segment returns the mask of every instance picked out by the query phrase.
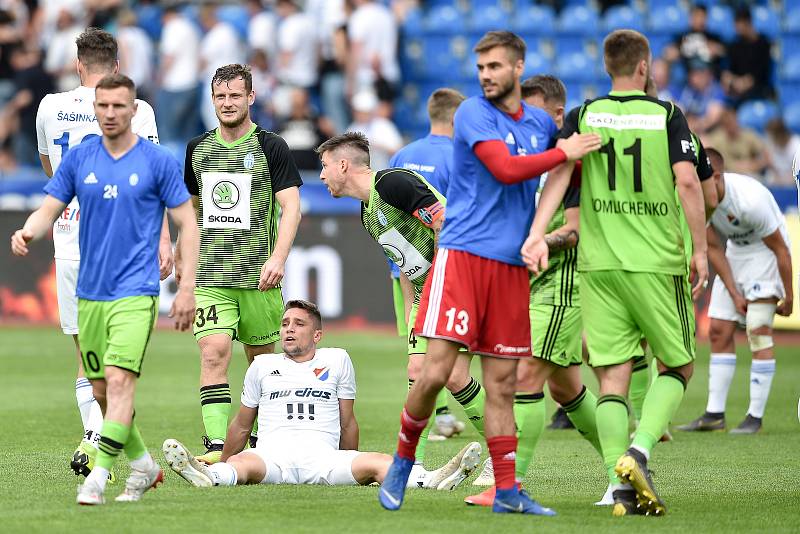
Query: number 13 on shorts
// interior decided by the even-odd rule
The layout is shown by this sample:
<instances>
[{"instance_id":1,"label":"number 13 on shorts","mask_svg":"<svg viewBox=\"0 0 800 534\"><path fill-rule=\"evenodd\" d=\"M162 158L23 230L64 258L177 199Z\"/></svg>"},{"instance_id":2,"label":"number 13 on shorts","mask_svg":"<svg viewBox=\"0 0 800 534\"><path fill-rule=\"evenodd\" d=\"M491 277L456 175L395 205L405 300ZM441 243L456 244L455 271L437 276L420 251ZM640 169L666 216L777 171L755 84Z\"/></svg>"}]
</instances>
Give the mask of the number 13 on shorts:
<instances>
[{"instance_id":1,"label":"number 13 on shorts","mask_svg":"<svg viewBox=\"0 0 800 534\"><path fill-rule=\"evenodd\" d=\"M457 310L453 307L444 312L447 319L446 330L449 332L455 331L458 335L463 336L467 334L469 330L469 316L466 310Z\"/></svg>"}]
</instances>

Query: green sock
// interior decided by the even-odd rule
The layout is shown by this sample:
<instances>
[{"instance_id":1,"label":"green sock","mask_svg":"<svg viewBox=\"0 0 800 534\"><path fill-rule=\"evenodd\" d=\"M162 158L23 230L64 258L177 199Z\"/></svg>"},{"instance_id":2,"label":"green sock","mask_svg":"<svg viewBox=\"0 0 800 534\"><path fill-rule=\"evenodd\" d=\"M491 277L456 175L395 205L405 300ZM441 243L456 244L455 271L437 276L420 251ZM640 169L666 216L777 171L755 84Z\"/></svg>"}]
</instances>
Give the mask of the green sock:
<instances>
[{"instance_id":1,"label":"green sock","mask_svg":"<svg viewBox=\"0 0 800 534\"><path fill-rule=\"evenodd\" d=\"M231 397L229 383L211 385L200 387L200 395L202 416L206 434L210 440L219 440L224 441L227 431L228 420L231 404Z\"/></svg>"},{"instance_id":2,"label":"green sock","mask_svg":"<svg viewBox=\"0 0 800 534\"><path fill-rule=\"evenodd\" d=\"M686 381L682 375L674 371L666 371L658 376L649 391L644 402L643 415L633 441L633 445L643 448L649 453L667 429L668 425L681 402L686 388Z\"/></svg>"},{"instance_id":3,"label":"green sock","mask_svg":"<svg viewBox=\"0 0 800 534\"><path fill-rule=\"evenodd\" d=\"M541 393L515 393L513 410L515 422L517 427L518 444L516 454L516 467L515 476L517 481L523 481L533 457L535 449L545 427L546 413L545 403L543 401L545 394Z\"/></svg>"},{"instance_id":4,"label":"green sock","mask_svg":"<svg viewBox=\"0 0 800 534\"><path fill-rule=\"evenodd\" d=\"M452 393L455 400L460 403L471 423L481 436L484 436L484 420L485 392L478 381L471 377L468 385L458 392Z\"/></svg>"},{"instance_id":5,"label":"green sock","mask_svg":"<svg viewBox=\"0 0 800 534\"><path fill-rule=\"evenodd\" d=\"M130 432L130 426L113 421L105 420L102 427L100 439L98 443L98 453L96 459L95 465L108 470L111 470L118 456L125 446L129 438Z\"/></svg>"},{"instance_id":6,"label":"green sock","mask_svg":"<svg viewBox=\"0 0 800 534\"><path fill-rule=\"evenodd\" d=\"M124 446L124 452L129 460L135 460L142 457L147 451L146 445L143 440L137 425L133 422L131 423L129 436Z\"/></svg>"},{"instance_id":7,"label":"green sock","mask_svg":"<svg viewBox=\"0 0 800 534\"><path fill-rule=\"evenodd\" d=\"M415 455L415 462L421 465L424 465L426 450L428 442L428 438L431 427L434 422L435 418L431 417L428 424L421 434L418 443ZM408 389L410 390L414 383L414 379L408 379Z\"/></svg>"},{"instance_id":8,"label":"green sock","mask_svg":"<svg viewBox=\"0 0 800 534\"><path fill-rule=\"evenodd\" d=\"M584 386L582 391L576 398L562 406L567 415L583 438L587 440L595 449L599 453L602 459L603 455L598 435L596 420L597 399L592 392Z\"/></svg>"},{"instance_id":9,"label":"green sock","mask_svg":"<svg viewBox=\"0 0 800 534\"><path fill-rule=\"evenodd\" d=\"M631 376L628 396L631 409L637 422L641 420L642 406L650 384L649 367L645 356L640 356L633 359L633 368Z\"/></svg>"},{"instance_id":10,"label":"green sock","mask_svg":"<svg viewBox=\"0 0 800 534\"><path fill-rule=\"evenodd\" d=\"M448 391L444 388L437 396L436 400L435 409L435 415L443 415L451 413L448 404Z\"/></svg>"},{"instance_id":11,"label":"green sock","mask_svg":"<svg viewBox=\"0 0 800 534\"><path fill-rule=\"evenodd\" d=\"M611 484L619 484L620 482L614 470L616 463L626 450L629 442L628 429L628 410L625 398L617 395L603 395L597 400L596 416L598 436L602 447L604 464Z\"/></svg>"}]
</instances>

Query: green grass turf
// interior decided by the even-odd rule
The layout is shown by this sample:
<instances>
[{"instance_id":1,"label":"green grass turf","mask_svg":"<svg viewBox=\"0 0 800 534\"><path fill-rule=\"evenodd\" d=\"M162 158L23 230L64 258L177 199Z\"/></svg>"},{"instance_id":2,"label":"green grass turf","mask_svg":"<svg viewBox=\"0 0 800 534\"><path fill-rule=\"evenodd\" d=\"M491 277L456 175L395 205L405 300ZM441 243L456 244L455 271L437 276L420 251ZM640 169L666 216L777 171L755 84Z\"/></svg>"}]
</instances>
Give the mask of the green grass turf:
<instances>
[{"instance_id":1,"label":"green grass turf","mask_svg":"<svg viewBox=\"0 0 800 534\"><path fill-rule=\"evenodd\" d=\"M71 340L54 329L3 328L0 332L0 382L4 396L0 408L2 482L0 486L0 532L213 532L217 531L344 532L474 532L491 529L607 532L631 528L651 531L786 532L800 530L800 469L797 458L800 447L800 427L797 416L799 362L796 345L778 349L778 367L762 434L754 436L675 433L676 441L658 446L651 463L656 483L669 509L664 518L611 518L609 509L591 506L604 492L606 483L599 457L574 431L545 431L525 484L535 497L560 513L554 518L497 516L482 508L466 507L461 500L476 489L469 484L449 493L410 489L401 512L385 512L378 506L375 487L338 488L257 486L201 490L189 486L167 468L159 449L164 439L173 436L199 451L202 428L198 399L198 352L191 336L163 330L154 333L137 393L137 420L151 452L165 468L166 483L145 496L141 503L113 503L113 497L121 490L122 482L108 488L109 504L94 509L75 505L76 478L67 467L81 430L73 392L75 366ZM359 394L355 409L361 425L361 449L392 452L406 387L402 340L389 335L359 332L333 332L323 340L323 345L347 347L357 370ZM698 369L675 421L683 423L704 410L708 349L701 350ZM743 346L729 404L729 424L737 425L747 409L749 363ZM470 427L463 437L429 445L429 466L441 463L477 434ZM230 378L234 398L238 398L245 366L242 351L237 348ZM128 473L122 458L116 469L123 479ZM587 375L590 387L596 390L596 381Z\"/></svg>"}]
</instances>

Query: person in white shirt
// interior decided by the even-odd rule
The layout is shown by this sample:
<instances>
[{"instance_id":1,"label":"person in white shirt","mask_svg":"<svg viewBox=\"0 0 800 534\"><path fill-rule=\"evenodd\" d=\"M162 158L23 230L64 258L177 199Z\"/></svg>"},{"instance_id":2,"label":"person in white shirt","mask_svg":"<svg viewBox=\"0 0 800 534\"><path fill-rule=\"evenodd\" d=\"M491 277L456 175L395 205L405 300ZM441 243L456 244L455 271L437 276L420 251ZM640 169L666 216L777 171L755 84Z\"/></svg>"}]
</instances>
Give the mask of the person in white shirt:
<instances>
[{"instance_id":1,"label":"person in white shirt","mask_svg":"<svg viewBox=\"0 0 800 534\"><path fill-rule=\"evenodd\" d=\"M276 66L279 83L296 87L309 88L316 84L318 73L318 49L317 29L311 16L300 10L295 0L278 0L276 4L276 11L280 18L277 37L278 55Z\"/></svg>"},{"instance_id":2,"label":"person in white shirt","mask_svg":"<svg viewBox=\"0 0 800 534\"><path fill-rule=\"evenodd\" d=\"M398 35L397 24L391 11L386 6L371 0L351 0L355 8L348 22L348 35L351 45L350 55L352 62L349 70L351 77L351 89L355 94L357 90L372 86L379 77L394 86L399 82L400 72L397 56L397 47Z\"/></svg>"},{"instance_id":3,"label":"person in white shirt","mask_svg":"<svg viewBox=\"0 0 800 534\"><path fill-rule=\"evenodd\" d=\"M117 43L111 33L91 27L77 37L77 70L82 85L70 91L50 94L42 99L37 110L36 125L39 156L43 170L48 177L52 177L67 151L84 141L101 134L94 110L95 86L105 75L118 72ZM53 225L58 305L62 332L73 337L78 359L78 373L76 383L76 398L84 429L84 438L72 458L71 467L78 474L88 475L94 464L103 418L100 407L95 399L89 381L84 377L78 341L78 303L76 288L80 262L79 239L80 209L77 199L73 199ZM157 144L159 140L153 108L146 102L136 99L137 111L132 120L132 132ZM163 224L159 252L161 278L165 279L173 269L173 254L166 217Z\"/></svg>"},{"instance_id":4,"label":"person in white shirt","mask_svg":"<svg viewBox=\"0 0 800 534\"><path fill-rule=\"evenodd\" d=\"M276 36L277 32L277 16L271 11L265 10L262 0L248 0L246 6L250 17L248 25L247 36L248 45L251 51L258 50L262 50L268 59L273 60L275 56L277 48Z\"/></svg>"},{"instance_id":5,"label":"person in white shirt","mask_svg":"<svg viewBox=\"0 0 800 534\"><path fill-rule=\"evenodd\" d=\"M283 354L257 356L246 372L239 413L229 427L220 463L202 464L177 440L167 439L162 446L164 455L172 470L196 487L269 484L357 485L383 481L393 457L383 453L358 451L359 429L353 410L356 390L355 372L348 353L339 348L316 348L323 336L321 316L316 305L308 301L292 300L286 304L280 332ZM453 489L466 479L479 463L481 448L480 443L474 442L466 446L444 466L434 471L426 471L421 465L415 466L409 481L409 487L421 487L445 490ZM243 449L257 417L260 431L255 448Z\"/></svg>"},{"instance_id":6,"label":"person in white shirt","mask_svg":"<svg viewBox=\"0 0 800 534\"><path fill-rule=\"evenodd\" d=\"M765 143L771 164L772 171L769 184L779 186L786 186L795 184L792 169L793 159L796 152L800 150L800 136L790 131L781 117L776 117L768 122L765 129L766 134Z\"/></svg>"},{"instance_id":7,"label":"person in white shirt","mask_svg":"<svg viewBox=\"0 0 800 534\"><path fill-rule=\"evenodd\" d=\"M736 361L734 334L738 325L745 327L752 356L750 379L750 402L746 417L731 433L750 434L760 431L775 369L772 329L774 315L790 316L793 306L793 288L789 238L784 217L770 191L754 178L724 171L724 159L716 149L705 147L712 164L719 203L710 220L708 231L708 259L717 274L713 284L709 308L711 351L707 410L700 418L678 428L687 431L724 430L726 401L735 370ZM725 249L717 234L727 241Z\"/></svg>"},{"instance_id":8,"label":"person in white shirt","mask_svg":"<svg viewBox=\"0 0 800 534\"><path fill-rule=\"evenodd\" d=\"M119 48L120 72L131 78L136 86L138 96L144 98L144 95L149 95L152 87L154 53L153 44L147 33L137 25L137 15L131 10L124 10L117 17L118 26L117 37Z\"/></svg>"},{"instance_id":9,"label":"person in white shirt","mask_svg":"<svg viewBox=\"0 0 800 534\"><path fill-rule=\"evenodd\" d=\"M371 90L362 90L353 96L351 103L353 114L353 123L347 128L348 132L361 132L367 136L370 146L370 167L377 169L383 169L389 167L389 160L403 145L403 139L399 131L392 121L378 114L379 101L376 94Z\"/></svg>"}]
</instances>

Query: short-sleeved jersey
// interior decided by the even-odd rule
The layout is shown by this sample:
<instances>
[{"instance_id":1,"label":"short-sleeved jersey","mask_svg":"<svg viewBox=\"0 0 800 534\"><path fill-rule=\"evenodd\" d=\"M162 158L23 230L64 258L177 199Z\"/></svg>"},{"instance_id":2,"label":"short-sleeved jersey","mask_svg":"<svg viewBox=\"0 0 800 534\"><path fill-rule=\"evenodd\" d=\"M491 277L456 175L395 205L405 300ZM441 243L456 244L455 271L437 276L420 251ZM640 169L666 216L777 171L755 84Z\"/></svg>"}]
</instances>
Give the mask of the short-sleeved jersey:
<instances>
[{"instance_id":1,"label":"short-sleeved jersey","mask_svg":"<svg viewBox=\"0 0 800 534\"><path fill-rule=\"evenodd\" d=\"M406 169L416 172L425 178L427 182L442 194L446 195L452 169L453 144L452 137L430 134L425 137L417 140L400 149L389 161L389 167Z\"/></svg>"},{"instance_id":2,"label":"short-sleeved jersey","mask_svg":"<svg viewBox=\"0 0 800 534\"><path fill-rule=\"evenodd\" d=\"M580 216L581 238L579 242L578 271L619 270L680 275L685 273L685 250L672 165L681 161L696 163L691 134L683 114L674 104L649 97L640 91L616 92L585 103L577 111L568 114L560 136L567 137L575 132L599 134L602 138L601 149L582 157Z\"/></svg>"},{"instance_id":3,"label":"short-sleeved jersey","mask_svg":"<svg viewBox=\"0 0 800 534\"><path fill-rule=\"evenodd\" d=\"M302 181L286 142L276 134L263 130L255 124L246 135L232 143L225 142L216 129L193 139L187 146L184 179L189 192L199 198L198 223L200 230L200 252L197 273L197 286L257 289L262 266L272 254L277 237L278 209L275 194L287 188L302 186Z\"/></svg>"},{"instance_id":4,"label":"short-sleeved jersey","mask_svg":"<svg viewBox=\"0 0 800 534\"><path fill-rule=\"evenodd\" d=\"M82 256L77 285L77 296L84 299L106 301L132 296L158 296L160 286L158 249L164 209L178 207L190 198L181 178L180 165L168 150L141 138L128 152L118 159L111 158L100 137L94 137L73 148L66 154L54 176L45 186L45 192L65 203L77 196L84 214L79 237L79 243Z\"/></svg>"},{"instance_id":5,"label":"short-sleeved jersey","mask_svg":"<svg viewBox=\"0 0 800 534\"><path fill-rule=\"evenodd\" d=\"M693 148L696 156L696 171L700 182L704 182L713 176L713 169L709 158L702 143L697 135L692 133ZM675 194L678 208L680 215L681 228L683 239L687 273L690 269L691 258L693 254L693 243L690 229L684 213L682 205L676 188Z\"/></svg>"},{"instance_id":6,"label":"short-sleeved jersey","mask_svg":"<svg viewBox=\"0 0 800 534\"><path fill-rule=\"evenodd\" d=\"M48 156L54 174L64 156L71 148L84 141L102 134L96 119L93 103L95 99L95 89L81 86L71 91L49 94L42 99L37 112L36 121L38 150L41 155ZM80 260L80 253L78 239L81 213L78 201L74 198L54 224L53 233L55 259ZM136 98L137 110L131 122L132 131L138 135L158 144L159 140L153 108L146 102Z\"/></svg>"},{"instance_id":7,"label":"short-sleeved jersey","mask_svg":"<svg viewBox=\"0 0 800 534\"><path fill-rule=\"evenodd\" d=\"M445 198L421 176L415 172L397 168L382 170L373 174L373 180L368 203L361 203L361 219L366 230L382 247L387 258L397 265L415 286L415 299L419 298L433 261L435 246L434 231L422 221L432 221L436 211L444 209Z\"/></svg>"},{"instance_id":8,"label":"short-sleeved jersey","mask_svg":"<svg viewBox=\"0 0 800 534\"><path fill-rule=\"evenodd\" d=\"M788 246L789 238L784 217L771 192L757 180L744 175L732 173L724 173L725 193L711 219L711 224L727 241L727 253L733 255L746 255L769 249L763 242L764 238L779 230Z\"/></svg>"},{"instance_id":9,"label":"short-sleeved jersey","mask_svg":"<svg viewBox=\"0 0 800 534\"><path fill-rule=\"evenodd\" d=\"M524 265L520 251L534 215L534 200L539 180L533 179L507 186L497 180L483 164L474 152L475 145L483 141L498 140L504 142L511 155L536 154L549 148L557 130L555 123L543 110L522 103L522 116L517 120L497 108L482 96L467 99L457 109L454 120L453 172L446 196L448 200L447 214L439 240L440 246L515 265Z\"/></svg>"},{"instance_id":10,"label":"short-sleeved jersey","mask_svg":"<svg viewBox=\"0 0 800 534\"><path fill-rule=\"evenodd\" d=\"M535 277L531 276L531 305L543 304L557 306L580 307L579 290L579 276L577 272L577 248L573 247L551 254L548 259L548 268ZM546 230L546 234L557 230L566 224L566 209L574 208L579 206L580 188L570 184L563 201L556 211ZM542 176L536 198L536 205L547 178L547 172Z\"/></svg>"},{"instance_id":11,"label":"short-sleeved jersey","mask_svg":"<svg viewBox=\"0 0 800 534\"><path fill-rule=\"evenodd\" d=\"M319 444L338 449L341 429L339 399L355 399L356 389L355 371L349 356L345 350L336 348L319 348L311 361L298 363L283 354L257 356L246 372L240 403L245 407L258 409L259 448L308 448Z\"/></svg>"}]
</instances>

